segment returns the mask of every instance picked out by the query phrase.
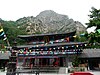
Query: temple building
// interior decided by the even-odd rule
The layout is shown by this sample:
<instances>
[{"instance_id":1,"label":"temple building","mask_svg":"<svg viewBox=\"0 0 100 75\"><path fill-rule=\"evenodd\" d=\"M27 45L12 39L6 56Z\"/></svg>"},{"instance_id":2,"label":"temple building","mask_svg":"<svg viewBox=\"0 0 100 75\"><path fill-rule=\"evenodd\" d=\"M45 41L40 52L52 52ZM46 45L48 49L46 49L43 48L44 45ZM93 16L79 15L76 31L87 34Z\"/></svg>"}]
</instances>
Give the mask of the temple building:
<instances>
[{"instance_id":1,"label":"temple building","mask_svg":"<svg viewBox=\"0 0 100 75\"><path fill-rule=\"evenodd\" d=\"M73 58L74 56L82 53L82 49L84 48L86 43L78 42L74 42L75 38L75 32L69 32L71 33L57 34L43 34L27 35L18 35L18 38L24 39L26 41L27 45L24 45L16 46L16 48L18 52L18 65L23 65L23 67L32 67L39 66L43 67L48 66L54 67L55 66L63 67L68 66L68 63L73 61Z\"/></svg>"},{"instance_id":2,"label":"temple building","mask_svg":"<svg viewBox=\"0 0 100 75\"><path fill-rule=\"evenodd\" d=\"M76 34L75 36L76 31L68 33L56 34L58 33L53 34L42 34L26 35L18 35L18 38L25 40L25 45L16 45L12 47L12 53L15 52L17 53L16 64L16 68L20 68L24 69L22 68L31 69L39 67L37 68L44 68L49 67L49 69L52 68L60 69L58 68L63 67L65 67L72 66L72 62L73 62L75 56L80 56L78 55L82 54L84 47L85 49L86 43L84 42L75 42L75 40ZM40 69L42 70L44 69ZM55 69L51 69L53 70ZM18 71L20 71L19 69Z\"/></svg>"}]
</instances>

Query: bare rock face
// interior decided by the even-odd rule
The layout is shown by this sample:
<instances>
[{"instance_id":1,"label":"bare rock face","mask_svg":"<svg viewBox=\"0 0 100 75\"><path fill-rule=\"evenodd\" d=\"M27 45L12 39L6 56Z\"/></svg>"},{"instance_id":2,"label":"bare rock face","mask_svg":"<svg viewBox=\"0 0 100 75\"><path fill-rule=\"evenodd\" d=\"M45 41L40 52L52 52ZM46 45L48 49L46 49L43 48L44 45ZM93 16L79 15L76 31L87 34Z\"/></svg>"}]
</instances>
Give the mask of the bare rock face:
<instances>
[{"instance_id":1,"label":"bare rock face","mask_svg":"<svg viewBox=\"0 0 100 75\"><path fill-rule=\"evenodd\" d=\"M81 25L83 24L77 21L75 21L76 25L76 33L78 34L82 33L86 31L86 27L83 25Z\"/></svg>"},{"instance_id":2,"label":"bare rock face","mask_svg":"<svg viewBox=\"0 0 100 75\"><path fill-rule=\"evenodd\" d=\"M20 28L24 27L22 28L25 28L27 33L31 34L38 33L65 33L68 32L66 33L70 32L75 31L75 30L80 33L81 32L85 32L86 30L86 29L81 23L77 21L77 22L72 19L69 19L67 15L62 15L55 12L51 10L47 10L40 13L40 14L35 17L31 16L32 17L25 17L17 20L16 22L18 23L18 27Z\"/></svg>"}]
</instances>

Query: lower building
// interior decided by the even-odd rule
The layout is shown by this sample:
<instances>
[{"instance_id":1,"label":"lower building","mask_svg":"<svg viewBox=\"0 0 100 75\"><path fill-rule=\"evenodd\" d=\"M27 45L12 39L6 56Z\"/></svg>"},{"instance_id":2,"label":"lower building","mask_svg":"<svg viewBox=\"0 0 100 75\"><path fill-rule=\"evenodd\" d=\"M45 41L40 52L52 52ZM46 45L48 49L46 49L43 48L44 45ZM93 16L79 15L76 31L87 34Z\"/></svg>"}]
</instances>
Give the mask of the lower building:
<instances>
[{"instance_id":1,"label":"lower building","mask_svg":"<svg viewBox=\"0 0 100 75\"><path fill-rule=\"evenodd\" d=\"M0 67L1 69L5 69L6 66L7 68L7 64L9 60L10 53L9 52L3 53L1 51L0 56Z\"/></svg>"},{"instance_id":2,"label":"lower building","mask_svg":"<svg viewBox=\"0 0 100 75\"><path fill-rule=\"evenodd\" d=\"M100 70L100 49L84 49L83 52L79 57L79 58L82 62L82 64L87 64L88 69L91 70Z\"/></svg>"},{"instance_id":3,"label":"lower building","mask_svg":"<svg viewBox=\"0 0 100 75\"><path fill-rule=\"evenodd\" d=\"M83 49L84 48L86 43L78 42L72 42L68 43L57 43L53 44L39 45L26 45L13 47L14 51L16 51L18 53L17 56L17 68L21 68L24 69L22 68L26 69L24 68L30 69L39 67L37 68L45 68L50 67L48 68L52 67L50 68L56 68L65 67L72 66L72 63L75 57L80 55L82 53Z\"/></svg>"}]
</instances>

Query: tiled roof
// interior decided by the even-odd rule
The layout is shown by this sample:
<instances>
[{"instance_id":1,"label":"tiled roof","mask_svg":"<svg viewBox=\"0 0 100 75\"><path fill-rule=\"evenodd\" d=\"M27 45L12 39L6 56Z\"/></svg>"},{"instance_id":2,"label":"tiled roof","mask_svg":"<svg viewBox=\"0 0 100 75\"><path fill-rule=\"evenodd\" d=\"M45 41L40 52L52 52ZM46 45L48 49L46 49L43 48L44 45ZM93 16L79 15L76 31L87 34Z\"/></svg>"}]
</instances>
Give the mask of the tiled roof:
<instances>
[{"instance_id":1,"label":"tiled roof","mask_svg":"<svg viewBox=\"0 0 100 75\"><path fill-rule=\"evenodd\" d=\"M15 46L18 48L26 48L26 47L30 48L35 46L38 47L49 47L62 46L66 46L75 45L79 45L87 43L85 42L64 42L66 43L61 43L49 44L37 45L25 45Z\"/></svg>"},{"instance_id":2,"label":"tiled roof","mask_svg":"<svg viewBox=\"0 0 100 75\"><path fill-rule=\"evenodd\" d=\"M18 37L40 37L43 36L41 37L46 36L54 36L61 35L59 36L63 35L72 36L70 35L75 35L76 31L72 32L66 33L58 33L60 34L56 33L52 33L44 34L40 34L28 35L18 35Z\"/></svg>"},{"instance_id":3,"label":"tiled roof","mask_svg":"<svg viewBox=\"0 0 100 75\"><path fill-rule=\"evenodd\" d=\"M9 59L10 53L0 53L0 59Z\"/></svg>"},{"instance_id":4,"label":"tiled roof","mask_svg":"<svg viewBox=\"0 0 100 75\"><path fill-rule=\"evenodd\" d=\"M82 58L100 58L100 49L84 49L83 52L79 57Z\"/></svg>"}]
</instances>

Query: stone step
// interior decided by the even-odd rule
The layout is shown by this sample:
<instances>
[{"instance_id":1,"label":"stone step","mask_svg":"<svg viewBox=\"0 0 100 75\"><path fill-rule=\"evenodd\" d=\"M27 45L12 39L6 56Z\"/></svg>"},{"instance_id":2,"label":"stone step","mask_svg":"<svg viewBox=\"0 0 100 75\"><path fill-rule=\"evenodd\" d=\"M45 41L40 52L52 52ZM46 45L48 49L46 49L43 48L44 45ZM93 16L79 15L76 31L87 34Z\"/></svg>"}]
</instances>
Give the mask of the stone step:
<instances>
[{"instance_id":1,"label":"stone step","mask_svg":"<svg viewBox=\"0 0 100 75\"><path fill-rule=\"evenodd\" d=\"M66 67L60 67L59 70L59 74L65 74L66 72Z\"/></svg>"}]
</instances>

